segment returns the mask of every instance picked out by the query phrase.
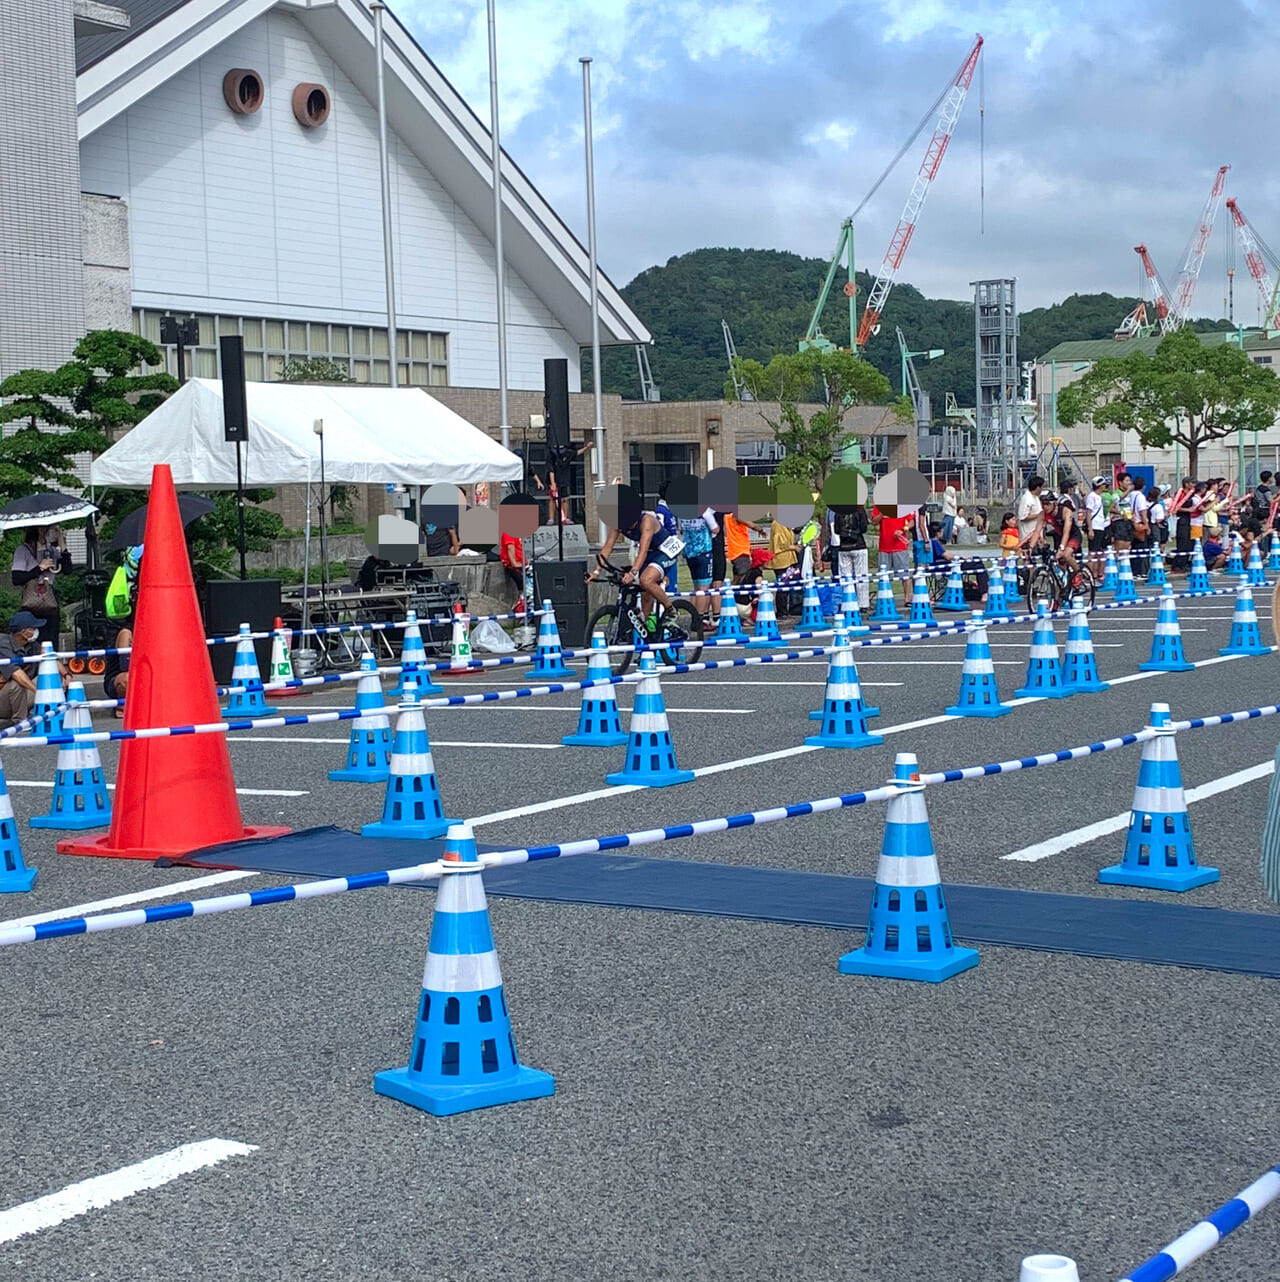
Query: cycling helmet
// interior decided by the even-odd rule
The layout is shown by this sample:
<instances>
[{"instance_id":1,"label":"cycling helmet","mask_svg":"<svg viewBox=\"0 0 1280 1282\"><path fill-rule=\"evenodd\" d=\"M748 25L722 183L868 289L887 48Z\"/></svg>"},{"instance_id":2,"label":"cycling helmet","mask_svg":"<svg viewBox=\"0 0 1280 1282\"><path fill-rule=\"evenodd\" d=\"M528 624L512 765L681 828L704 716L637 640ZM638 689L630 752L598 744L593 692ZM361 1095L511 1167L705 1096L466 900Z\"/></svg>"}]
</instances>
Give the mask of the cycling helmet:
<instances>
[{"instance_id":1,"label":"cycling helmet","mask_svg":"<svg viewBox=\"0 0 1280 1282\"><path fill-rule=\"evenodd\" d=\"M1056 504L1058 501L1058 495L1051 491L1044 491L1038 496L1042 505L1045 504Z\"/></svg>"},{"instance_id":2,"label":"cycling helmet","mask_svg":"<svg viewBox=\"0 0 1280 1282\"><path fill-rule=\"evenodd\" d=\"M1096 488L1107 483L1108 479L1105 475L1100 474L1093 477L1091 483L1091 488Z\"/></svg>"}]
</instances>

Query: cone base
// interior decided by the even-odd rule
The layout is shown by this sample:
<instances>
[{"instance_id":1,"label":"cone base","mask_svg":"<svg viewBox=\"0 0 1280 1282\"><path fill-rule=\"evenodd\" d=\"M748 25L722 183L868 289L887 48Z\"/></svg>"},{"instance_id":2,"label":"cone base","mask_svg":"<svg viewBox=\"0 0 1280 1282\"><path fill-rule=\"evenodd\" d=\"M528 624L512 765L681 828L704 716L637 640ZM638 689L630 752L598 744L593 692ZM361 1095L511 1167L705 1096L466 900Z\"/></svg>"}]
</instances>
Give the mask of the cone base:
<instances>
[{"instance_id":1,"label":"cone base","mask_svg":"<svg viewBox=\"0 0 1280 1282\"><path fill-rule=\"evenodd\" d=\"M37 878L38 872L36 868L30 867L11 872L9 871L0 872L0 893L23 893L32 890Z\"/></svg>"},{"instance_id":2,"label":"cone base","mask_svg":"<svg viewBox=\"0 0 1280 1282\"><path fill-rule=\"evenodd\" d=\"M1117 592L1113 599L1113 603L1120 603L1137 602L1139 598L1136 592L1128 593L1123 593Z\"/></svg>"},{"instance_id":3,"label":"cone base","mask_svg":"<svg viewBox=\"0 0 1280 1282\"><path fill-rule=\"evenodd\" d=\"M1126 868L1121 864L1099 870L1097 881L1102 884L1133 886L1181 893L1200 886L1219 881L1220 873L1217 868L1201 867L1184 871L1172 870L1164 872Z\"/></svg>"},{"instance_id":4,"label":"cone base","mask_svg":"<svg viewBox=\"0 0 1280 1282\"><path fill-rule=\"evenodd\" d=\"M223 715L228 719L256 719L272 717L282 715L279 709L273 708L265 705L254 708L238 708L228 704Z\"/></svg>"},{"instance_id":5,"label":"cone base","mask_svg":"<svg viewBox=\"0 0 1280 1282\"><path fill-rule=\"evenodd\" d=\"M843 955L838 962L838 973L914 980L934 983L938 983L979 965L978 951L968 948L954 947L946 958L937 960L929 959L892 961L878 955L874 957L868 955L864 948Z\"/></svg>"},{"instance_id":6,"label":"cone base","mask_svg":"<svg viewBox=\"0 0 1280 1282\"><path fill-rule=\"evenodd\" d=\"M629 734L624 731L613 734L572 734L563 737L561 742L565 746L607 747L614 747L626 744L629 739Z\"/></svg>"},{"instance_id":7,"label":"cone base","mask_svg":"<svg viewBox=\"0 0 1280 1282\"><path fill-rule=\"evenodd\" d=\"M1027 686L1013 691L1013 698L1032 698L1059 699L1067 697L1075 693L1075 687L1060 686L1056 687L1045 686L1041 687Z\"/></svg>"},{"instance_id":8,"label":"cone base","mask_svg":"<svg viewBox=\"0 0 1280 1282\"><path fill-rule=\"evenodd\" d=\"M530 671L530 677L556 680L574 677L575 674L573 670L563 665L540 668L535 666Z\"/></svg>"},{"instance_id":9,"label":"cone base","mask_svg":"<svg viewBox=\"0 0 1280 1282\"><path fill-rule=\"evenodd\" d=\"M401 839L431 839L445 836L449 827L462 821L445 818L433 821L388 823L380 821L363 825L360 832L363 837L371 837Z\"/></svg>"},{"instance_id":10,"label":"cone base","mask_svg":"<svg viewBox=\"0 0 1280 1282\"><path fill-rule=\"evenodd\" d=\"M901 615L895 611L891 614L878 612L874 612L871 616L872 622L899 622L904 621Z\"/></svg>"},{"instance_id":11,"label":"cone base","mask_svg":"<svg viewBox=\"0 0 1280 1282\"><path fill-rule=\"evenodd\" d=\"M944 709L945 715L963 717L997 718L1009 714L1013 710L1010 706L1002 704L994 705L975 705L963 706L957 705Z\"/></svg>"},{"instance_id":12,"label":"cone base","mask_svg":"<svg viewBox=\"0 0 1280 1282\"><path fill-rule=\"evenodd\" d=\"M677 770L660 774L640 773L633 773L625 771L613 772L606 775L606 783L612 786L631 785L646 787L664 787L691 782L695 777L691 770Z\"/></svg>"},{"instance_id":13,"label":"cone base","mask_svg":"<svg viewBox=\"0 0 1280 1282\"><path fill-rule=\"evenodd\" d=\"M428 673L424 670L420 670L413 675L420 676L421 680L417 687L418 697L441 695L445 693L442 687L435 684ZM388 697L394 700L403 699L405 692L402 680L393 688Z\"/></svg>"},{"instance_id":14,"label":"cone base","mask_svg":"<svg viewBox=\"0 0 1280 1282\"><path fill-rule=\"evenodd\" d=\"M412 1077L408 1069L385 1070L376 1074L374 1080L375 1093L389 1097L437 1116L446 1116L491 1106L554 1095L554 1078L546 1072L519 1065L513 1075L507 1075L499 1082L470 1086L427 1086Z\"/></svg>"},{"instance_id":15,"label":"cone base","mask_svg":"<svg viewBox=\"0 0 1280 1282\"><path fill-rule=\"evenodd\" d=\"M1097 693L1107 691L1110 687L1110 683L1097 681L1098 682L1073 682L1064 688L1070 693Z\"/></svg>"},{"instance_id":16,"label":"cone base","mask_svg":"<svg viewBox=\"0 0 1280 1282\"><path fill-rule=\"evenodd\" d=\"M59 814L52 813L31 817L28 821L29 827L41 829L61 829L71 831L81 831L97 828L106 828L110 826L112 816L109 810L104 813L94 812Z\"/></svg>"},{"instance_id":17,"label":"cone base","mask_svg":"<svg viewBox=\"0 0 1280 1282\"><path fill-rule=\"evenodd\" d=\"M1195 665L1189 662L1174 663L1149 661L1139 665L1139 670L1149 672L1168 672L1173 673L1195 671Z\"/></svg>"},{"instance_id":18,"label":"cone base","mask_svg":"<svg viewBox=\"0 0 1280 1282\"><path fill-rule=\"evenodd\" d=\"M826 737L820 734L804 737L804 743L809 746L821 748L857 748L880 745L884 742L883 736L870 734L846 736L840 735Z\"/></svg>"},{"instance_id":19,"label":"cone base","mask_svg":"<svg viewBox=\"0 0 1280 1282\"><path fill-rule=\"evenodd\" d=\"M88 840L66 840L58 842L56 847L58 854L155 861L159 859L185 855L213 844L227 844L223 841L213 843L202 841L190 846L166 849L152 848L115 848L110 846L110 834ZM285 826L254 826L243 828L239 836L227 840L231 841L245 841L287 835L293 830Z\"/></svg>"},{"instance_id":20,"label":"cone base","mask_svg":"<svg viewBox=\"0 0 1280 1282\"><path fill-rule=\"evenodd\" d=\"M1271 647L1265 646L1256 646L1226 647L1219 650L1219 656L1259 656L1271 653Z\"/></svg>"},{"instance_id":21,"label":"cone base","mask_svg":"<svg viewBox=\"0 0 1280 1282\"><path fill-rule=\"evenodd\" d=\"M779 635L770 637L768 636L758 637L754 636L745 642L747 647L761 648L766 647L775 647L783 644Z\"/></svg>"},{"instance_id":22,"label":"cone base","mask_svg":"<svg viewBox=\"0 0 1280 1282\"><path fill-rule=\"evenodd\" d=\"M933 604L933 609L936 611L967 613L971 611L973 607L967 602L959 604L948 604L943 601L939 601Z\"/></svg>"},{"instance_id":23,"label":"cone base","mask_svg":"<svg viewBox=\"0 0 1280 1282\"><path fill-rule=\"evenodd\" d=\"M328 779L332 782L373 783L386 784L390 776L389 766L380 770L364 768L341 769L328 772Z\"/></svg>"}]
</instances>

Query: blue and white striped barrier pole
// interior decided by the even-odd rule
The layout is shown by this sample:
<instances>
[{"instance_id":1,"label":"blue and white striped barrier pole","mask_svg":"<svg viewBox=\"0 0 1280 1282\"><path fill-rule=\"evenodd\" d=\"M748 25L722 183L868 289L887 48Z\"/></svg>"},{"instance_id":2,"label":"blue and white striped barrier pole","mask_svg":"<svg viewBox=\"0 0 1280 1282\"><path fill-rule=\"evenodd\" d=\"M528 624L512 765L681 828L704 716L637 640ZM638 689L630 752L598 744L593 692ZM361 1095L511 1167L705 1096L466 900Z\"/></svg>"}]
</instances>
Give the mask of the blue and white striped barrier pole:
<instances>
[{"instance_id":1,"label":"blue and white striped barrier pole","mask_svg":"<svg viewBox=\"0 0 1280 1282\"><path fill-rule=\"evenodd\" d=\"M1224 1238L1280 1196L1280 1165L1276 1165L1201 1222L1166 1246L1158 1253L1125 1275L1121 1282L1163 1282L1174 1277L1206 1254Z\"/></svg>"}]
</instances>

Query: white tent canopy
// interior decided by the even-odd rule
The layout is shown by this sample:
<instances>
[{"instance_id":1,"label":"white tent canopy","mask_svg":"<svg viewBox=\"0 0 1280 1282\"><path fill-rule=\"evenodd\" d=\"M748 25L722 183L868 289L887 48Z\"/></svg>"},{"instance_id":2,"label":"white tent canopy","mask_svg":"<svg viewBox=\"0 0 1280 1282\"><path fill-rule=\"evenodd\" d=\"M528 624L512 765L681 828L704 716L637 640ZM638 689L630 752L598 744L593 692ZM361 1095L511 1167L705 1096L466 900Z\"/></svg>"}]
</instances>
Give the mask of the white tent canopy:
<instances>
[{"instance_id":1,"label":"white tent canopy","mask_svg":"<svg viewBox=\"0 0 1280 1282\"><path fill-rule=\"evenodd\" d=\"M444 481L456 484L520 479L521 459L422 390L251 382L246 386L249 421L248 442L243 448L245 486L251 487L320 481L320 440L312 428L316 420L323 420L326 483L428 485ZM91 464L91 485L149 488L155 462L169 462L176 485L197 488L234 488L237 482L236 447L225 440L221 381L193 378Z\"/></svg>"}]
</instances>

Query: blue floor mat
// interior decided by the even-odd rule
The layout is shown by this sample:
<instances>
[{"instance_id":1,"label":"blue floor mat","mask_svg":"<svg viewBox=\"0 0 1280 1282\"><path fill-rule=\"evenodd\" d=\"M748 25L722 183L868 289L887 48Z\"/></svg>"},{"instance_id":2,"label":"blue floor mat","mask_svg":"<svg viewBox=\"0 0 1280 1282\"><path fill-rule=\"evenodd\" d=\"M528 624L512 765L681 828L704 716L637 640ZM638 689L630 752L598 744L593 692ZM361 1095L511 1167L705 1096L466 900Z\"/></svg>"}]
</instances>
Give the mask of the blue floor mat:
<instances>
[{"instance_id":1,"label":"blue floor mat","mask_svg":"<svg viewBox=\"0 0 1280 1282\"><path fill-rule=\"evenodd\" d=\"M945 887L953 932L959 941L1280 978L1280 914L1256 914L1168 903L951 884ZM600 854L540 861L486 872L485 885L490 894L537 900L665 911L862 931L868 919L873 879L623 855ZM293 876L334 877L434 861L443 851L444 841L402 841L363 838L335 827L322 827L273 838L206 848L175 862L192 867L245 869Z\"/></svg>"}]
</instances>

